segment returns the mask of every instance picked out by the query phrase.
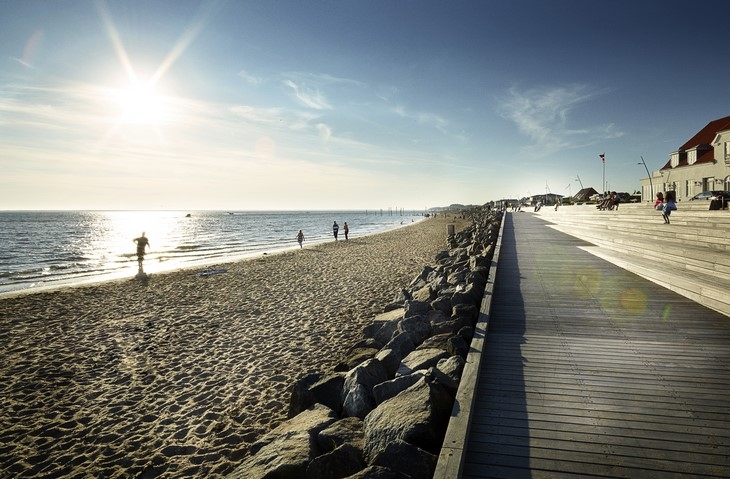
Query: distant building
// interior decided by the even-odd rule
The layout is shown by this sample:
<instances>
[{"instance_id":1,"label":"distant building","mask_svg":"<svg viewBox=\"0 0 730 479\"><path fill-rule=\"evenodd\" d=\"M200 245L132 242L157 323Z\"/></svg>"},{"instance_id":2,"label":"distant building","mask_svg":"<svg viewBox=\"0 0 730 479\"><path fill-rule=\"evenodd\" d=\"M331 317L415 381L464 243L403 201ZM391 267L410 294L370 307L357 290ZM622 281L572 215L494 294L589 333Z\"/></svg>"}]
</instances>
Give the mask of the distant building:
<instances>
[{"instance_id":1,"label":"distant building","mask_svg":"<svg viewBox=\"0 0 730 479\"><path fill-rule=\"evenodd\" d=\"M552 205L558 202L562 201L562 195L555 194L551 193L546 193L548 194L543 194L530 196L522 199L523 204L535 205L539 202L543 205Z\"/></svg>"},{"instance_id":2,"label":"distant building","mask_svg":"<svg viewBox=\"0 0 730 479\"><path fill-rule=\"evenodd\" d=\"M510 198L512 199L506 198L508 199L504 199L498 200L494 202L494 206L499 209L507 208L511 208L513 206L517 205L519 202L519 200L515 198Z\"/></svg>"},{"instance_id":3,"label":"distant building","mask_svg":"<svg viewBox=\"0 0 730 479\"><path fill-rule=\"evenodd\" d=\"M590 197L594 195L598 195L599 194L594 188L591 187L587 188L582 189L572 197L573 202L579 203L589 201Z\"/></svg>"},{"instance_id":4,"label":"distant building","mask_svg":"<svg viewBox=\"0 0 730 479\"><path fill-rule=\"evenodd\" d=\"M674 191L678 201L686 201L700 192L714 190L730 190L730 115L710 122L676 151L671 153L667 162L660 170L652 172L651 178L641 178L642 198L643 202L652 201L657 192Z\"/></svg>"}]
</instances>

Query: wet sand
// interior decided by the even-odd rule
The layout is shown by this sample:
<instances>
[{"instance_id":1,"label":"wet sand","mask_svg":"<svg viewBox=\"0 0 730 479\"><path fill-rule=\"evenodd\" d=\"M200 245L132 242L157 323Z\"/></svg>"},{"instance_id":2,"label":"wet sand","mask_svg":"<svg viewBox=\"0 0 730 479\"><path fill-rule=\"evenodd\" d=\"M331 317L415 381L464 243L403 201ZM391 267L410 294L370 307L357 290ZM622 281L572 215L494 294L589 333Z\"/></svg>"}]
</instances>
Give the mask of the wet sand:
<instances>
[{"instance_id":1,"label":"wet sand","mask_svg":"<svg viewBox=\"0 0 730 479\"><path fill-rule=\"evenodd\" d=\"M359 339L362 328L446 246L447 224L455 224L459 232L468 222L440 216L386 233L320 245L246 261L216 266L227 273L199 277L200 268L94 285L0 299L0 477L138 478L225 477L247 454L250 443L285 419L292 382L308 373L328 371L345 358L346 349Z\"/></svg>"}]
</instances>

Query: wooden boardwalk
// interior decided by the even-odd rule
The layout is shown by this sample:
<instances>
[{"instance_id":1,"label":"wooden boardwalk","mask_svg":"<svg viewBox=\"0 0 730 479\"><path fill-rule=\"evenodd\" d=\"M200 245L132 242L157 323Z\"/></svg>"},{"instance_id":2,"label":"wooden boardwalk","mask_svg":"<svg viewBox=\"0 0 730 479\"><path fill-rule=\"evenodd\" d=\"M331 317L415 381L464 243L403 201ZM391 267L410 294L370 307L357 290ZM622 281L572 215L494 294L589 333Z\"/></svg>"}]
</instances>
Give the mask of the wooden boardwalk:
<instances>
[{"instance_id":1,"label":"wooden boardwalk","mask_svg":"<svg viewBox=\"0 0 730 479\"><path fill-rule=\"evenodd\" d=\"M462 478L579 478L598 477L653 478L730 477L730 319L579 249L589 244L553 229L531 213L507 213L483 353L462 469Z\"/></svg>"}]
</instances>

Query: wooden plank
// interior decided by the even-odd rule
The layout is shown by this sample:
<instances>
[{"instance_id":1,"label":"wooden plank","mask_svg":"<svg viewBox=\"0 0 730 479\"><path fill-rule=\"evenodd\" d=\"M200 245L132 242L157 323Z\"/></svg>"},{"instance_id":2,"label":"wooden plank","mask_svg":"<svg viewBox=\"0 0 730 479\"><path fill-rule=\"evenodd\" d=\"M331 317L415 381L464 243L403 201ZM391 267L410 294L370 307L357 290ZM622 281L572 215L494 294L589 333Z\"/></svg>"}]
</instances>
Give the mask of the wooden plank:
<instances>
[{"instance_id":1,"label":"wooden plank","mask_svg":"<svg viewBox=\"0 0 730 479\"><path fill-rule=\"evenodd\" d=\"M507 214L502 235L500 263L493 291L490 322L484 352L461 476L465 478L540 478L639 477L643 478L696 477L730 477L730 319L579 249L586 244L551 228L528 213Z\"/></svg>"}]
</instances>

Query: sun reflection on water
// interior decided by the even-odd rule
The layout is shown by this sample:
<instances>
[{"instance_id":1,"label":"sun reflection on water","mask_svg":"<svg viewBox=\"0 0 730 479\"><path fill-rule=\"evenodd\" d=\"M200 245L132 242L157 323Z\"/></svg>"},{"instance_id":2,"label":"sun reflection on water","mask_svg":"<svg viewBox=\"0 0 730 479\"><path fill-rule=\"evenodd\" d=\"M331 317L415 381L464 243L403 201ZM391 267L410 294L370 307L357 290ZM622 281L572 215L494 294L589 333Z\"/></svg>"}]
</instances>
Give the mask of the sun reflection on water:
<instances>
[{"instance_id":1,"label":"sun reflection on water","mask_svg":"<svg viewBox=\"0 0 730 479\"><path fill-rule=\"evenodd\" d=\"M111 253L111 259L117 261L123 258L128 262L130 267L136 266L136 245L133 240L144 232L151 244L145 257L144 267L146 271L156 271L161 269L157 264L165 260L165 252L171 249L183 232L184 224L181 220L185 218L181 212L157 211L114 211L99 213L99 219L98 230L101 234L99 239L107 245L105 249Z\"/></svg>"}]
</instances>

